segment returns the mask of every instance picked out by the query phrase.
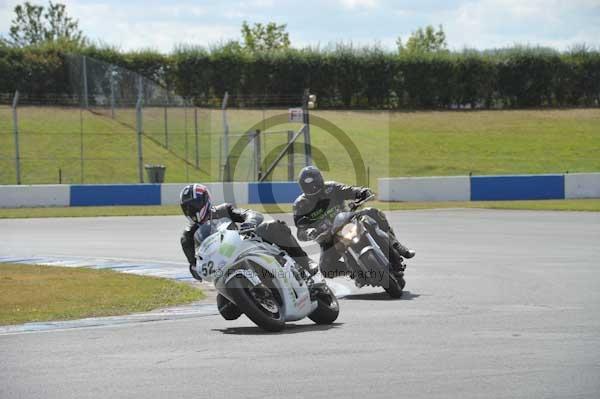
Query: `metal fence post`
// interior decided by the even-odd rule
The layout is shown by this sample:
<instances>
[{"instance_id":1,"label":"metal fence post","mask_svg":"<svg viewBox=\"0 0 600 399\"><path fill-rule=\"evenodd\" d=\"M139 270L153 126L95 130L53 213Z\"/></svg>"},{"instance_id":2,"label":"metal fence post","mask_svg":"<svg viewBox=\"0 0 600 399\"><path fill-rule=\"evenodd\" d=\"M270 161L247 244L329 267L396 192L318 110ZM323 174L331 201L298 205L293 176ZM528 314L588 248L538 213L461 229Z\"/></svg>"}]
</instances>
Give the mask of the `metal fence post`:
<instances>
[{"instance_id":1,"label":"metal fence post","mask_svg":"<svg viewBox=\"0 0 600 399\"><path fill-rule=\"evenodd\" d=\"M167 97L167 102L165 106L164 107L164 126L165 142L165 146L168 150L169 145L168 128L168 109L169 101Z\"/></svg>"},{"instance_id":2,"label":"metal fence post","mask_svg":"<svg viewBox=\"0 0 600 399\"><path fill-rule=\"evenodd\" d=\"M80 179L82 185L84 182L84 147L83 126L83 111L81 107L79 108L80 112Z\"/></svg>"},{"instance_id":3,"label":"metal fence post","mask_svg":"<svg viewBox=\"0 0 600 399\"><path fill-rule=\"evenodd\" d=\"M17 89L14 96L12 105L13 121L13 126L15 145L15 159L16 181L19 186L21 184L20 161L19 135L18 117L17 109L19 97L19 93Z\"/></svg>"},{"instance_id":4,"label":"metal fence post","mask_svg":"<svg viewBox=\"0 0 600 399\"><path fill-rule=\"evenodd\" d=\"M289 147L288 156L288 181L293 181L295 177L295 163L294 165L295 159L294 153L295 149L295 143L294 143ZM287 132L287 137L288 143L293 140L294 132L290 130L289 130Z\"/></svg>"},{"instance_id":5,"label":"metal fence post","mask_svg":"<svg viewBox=\"0 0 600 399\"><path fill-rule=\"evenodd\" d=\"M185 165L186 177L186 181L189 181L189 160L188 162L189 154L189 150L188 131L187 110L187 105L184 101L184 133L185 155Z\"/></svg>"},{"instance_id":6,"label":"metal fence post","mask_svg":"<svg viewBox=\"0 0 600 399\"><path fill-rule=\"evenodd\" d=\"M113 67L111 67L109 76L110 80L110 95L111 115L112 119L115 119L115 98L114 87L115 83L114 80L114 76L116 72Z\"/></svg>"},{"instance_id":7,"label":"metal fence post","mask_svg":"<svg viewBox=\"0 0 600 399\"><path fill-rule=\"evenodd\" d=\"M223 139L223 149L225 158L224 171L224 181L231 181L230 169L229 160L229 127L227 117L227 108L228 96L229 98L228 92L225 92L222 103L222 114L224 134Z\"/></svg>"},{"instance_id":8,"label":"metal fence post","mask_svg":"<svg viewBox=\"0 0 600 399\"><path fill-rule=\"evenodd\" d=\"M144 183L143 172L143 164L142 141L142 132L143 128L142 117L142 100L141 96L139 96L136 105L136 130L137 134L138 156L138 165L139 179L140 183Z\"/></svg>"},{"instance_id":9,"label":"metal fence post","mask_svg":"<svg viewBox=\"0 0 600 399\"><path fill-rule=\"evenodd\" d=\"M197 108L198 107L194 106L194 122L195 142L195 167L199 169L199 136L198 119L198 115Z\"/></svg>"},{"instance_id":10,"label":"metal fence post","mask_svg":"<svg viewBox=\"0 0 600 399\"><path fill-rule=\"evenodd\" d=\"M223 145L223 141L222 138L219 138L219 153L218 164L219 176L218 180L221 181L223 180L223 169L221 166L223 165L222 160L222 156L223 152L222 149Z\"/></svg>"},{"instance_id":11,"label":"metal fence post","mask_svg":"<svg viewBox=\"0 0 600 399\"><path fill-rule=\"evenodd\" d=\"M138 88L138 99L139 99L143 100L144 96L144 94L143 79L141 75L139 75L137 80Z\"/></svg>"},{"instance_id":12,"label":"metal fence post","mask_svg":"<svg viewBox=\"0 0 600 399\"><path fill-rule=\"evenodd\" d=\"M261 130L257 129L253 136L254 151L255 176L257 181L260 180L262 173L261 169L262 167L261 141Z\"/></svg>"},{"instance_id":13,"label":"metal fence post","mask_svg":"<svg viewBox=\"0 0 600 399\"><path fill-rule=\"evenodd\" d=\"M82 71L83 87L83 91L84 101L83 103L86 109L89 107L88 96L88 90L87 69L87 65L86 56L82 56Z\"/></svg>"},{"instance_id":14,"label":"metal fence post","mask_svg":"<svg viewBox=\"0 0 600 399\"><path fill-rule=\"evenodd\" d=\"M302 106L303 110L304 135L305 149L305 166L310 166L312 163L312 151L310 133L310 124L308 103L309 99L309 89L306 89L304 93Z\"/></svg>"}]
</instances>

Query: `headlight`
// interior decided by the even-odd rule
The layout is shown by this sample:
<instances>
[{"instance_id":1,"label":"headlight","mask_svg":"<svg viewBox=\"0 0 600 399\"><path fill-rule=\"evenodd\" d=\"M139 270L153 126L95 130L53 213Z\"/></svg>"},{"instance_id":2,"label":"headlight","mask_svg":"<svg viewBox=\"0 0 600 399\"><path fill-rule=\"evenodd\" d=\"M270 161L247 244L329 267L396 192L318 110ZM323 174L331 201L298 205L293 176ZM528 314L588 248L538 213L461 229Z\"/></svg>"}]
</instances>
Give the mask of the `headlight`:
<instances>
[{"instance_id":1,"label":"headlight","mask_svg":"<svg viewBox=\"0 0 600 399\"><path fill-rule=\"evenodd\" d=\"M338 235L344 240L350 242L356 242L358 239L358 232L357 225L353 223L347 223L338 233Z\"/></svg>"}]
</instances>

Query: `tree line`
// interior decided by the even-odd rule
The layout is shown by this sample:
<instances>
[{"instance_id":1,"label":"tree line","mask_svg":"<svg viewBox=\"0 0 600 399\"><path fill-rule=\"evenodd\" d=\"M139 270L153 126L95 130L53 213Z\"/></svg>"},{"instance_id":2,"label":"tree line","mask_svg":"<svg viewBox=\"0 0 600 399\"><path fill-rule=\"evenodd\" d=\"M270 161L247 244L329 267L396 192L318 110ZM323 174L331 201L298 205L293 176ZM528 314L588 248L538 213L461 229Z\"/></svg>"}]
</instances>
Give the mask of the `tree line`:
<instances>
[{"instance_id":1,"label":"tree line","mask_svg":"<svg viewBox=\"0 0 600 399\"><path fill-rule=\"evenodd\" d=\"M181 49L169 56L149 51L124 53L108 48L87 47L76 52L135 71L169 88L178 94L198 104L216 104L226 91L241 105L259 105L263 96L269 97L270 105L277 105L276 99L300 94L307 88L317 95L319 108L404 108L408 109L461 108L505 108L598 106L600 102L600 53L584 49L567 53L535 48L519 48L490 52L482 52L393 54L377 48L356 48L349 45L339 45L332 49L288 49L284 51L246 53L224 46L207 49ZM78 94L72 86L65 54L75 50L55 45L22 48L0 47L0 93L11 93L18 90L25 95L33 96Z\"/></svg>"},{"instance_id":2,"label":"tree line","mask_svg":"<svg viewBox=\"0 0 600 399\"><path fill-rule=\"evenodd\" d=\"M25 95L40 97L50 94L68 96L77 94L69 75L68 53L78 53L130 69L165 86L196 104L215 105L227 90L235 106L261 106L268 97L268 106L285 105L289 96L300 96L306 87L317 95L319 108L426 109L477 108L575 107L600 105L600 53L583 45L562 53L547 48L523 47L486 51L467 50L456 52L448 51L442 26L436 30L431 26L416 31L405 41L398 39L398 51L392 52L376 46L354 46L350 44L337 44L323 48L309 47L300 49L291 47L285 25L244 23L241 30L242 42L232 41L209 47L180 47L170 54L149 51L123 52L111 47L92 45L78 29L77 22L67 15L64 6L50 2L47 8L26 3L14 9L16 15L7 38L0 39L0 93L9 93L18 90Z\"/></svg>"}]
</instances>

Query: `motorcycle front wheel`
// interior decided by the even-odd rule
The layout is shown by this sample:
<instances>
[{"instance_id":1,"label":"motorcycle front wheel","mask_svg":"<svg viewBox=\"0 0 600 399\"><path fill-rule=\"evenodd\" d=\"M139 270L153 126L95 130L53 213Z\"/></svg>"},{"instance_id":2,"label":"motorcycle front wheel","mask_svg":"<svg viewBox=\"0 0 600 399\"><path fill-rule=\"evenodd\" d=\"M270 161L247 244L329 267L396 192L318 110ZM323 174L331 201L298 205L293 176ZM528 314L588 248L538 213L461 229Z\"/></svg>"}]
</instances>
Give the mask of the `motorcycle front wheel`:
<instances>
[{"instance_id":1,"label":"motorcycle front wheel","mask_svg":"<svg viewBox=\"0 0 600 399\"><path fill-rule=\"evenodd\" d=\"M285 321L279 303L266 286L260 286L256 287L243 276L236 276L227 283L228 292L239 309L252 321L263 330L271 332L277 332L285 329Z\"/></svg>"},{"instance_id":2,"label":"motorcycle front wheel","mask_svg":"<svg viewBox=\"0 0 600 399\"><path fill-rule=\"evenodd\" d=\"M219 312L222 317L226 320L235 320L241 316L242 312L236 305L219 293L216 298L217 306Z\"/></svg>"},{"instance_id":3,"label":"motorcycle front wheel","mask_svg":"<svg viewBox=\"0 0 600 399\"><path fill-rule=\"evenodd\" d=\"M403 293L403 289L405 285L404 277L392 273L388 270L385 276L387 281L383 281L381 284L386 292L393 298L400 298ZM365 262L368 266L370 270L376 270L381 267L379 261L376 256L373 252L368 252L370 253L365 254Z\"/></svg>"}]
</instances>

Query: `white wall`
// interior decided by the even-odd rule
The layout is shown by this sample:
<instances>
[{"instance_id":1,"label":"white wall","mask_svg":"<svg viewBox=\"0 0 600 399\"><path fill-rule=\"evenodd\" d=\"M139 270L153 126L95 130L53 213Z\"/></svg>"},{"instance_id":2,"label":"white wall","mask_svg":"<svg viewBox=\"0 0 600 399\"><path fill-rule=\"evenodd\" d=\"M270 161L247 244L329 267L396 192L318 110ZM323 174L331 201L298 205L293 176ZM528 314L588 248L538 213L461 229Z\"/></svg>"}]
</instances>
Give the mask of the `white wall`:
<instances>
[{"instance_id":1,"label":"white wall","mask_svg":"<svg viewBox=\"0 0 600 399\"><path fill-rule=\"evenodd\" d=\"M570 173L565 175L565 198L569 199L584 198L600 198L600 173Z\"/></svg>"},{"instance_id":2,"label":"white wall","mask_svg":"<svg viewBox=\"0 0 600 399\"><path fill-rule=\"evenodd\" d=\"M0 207L8 208L27 207L65 206L69 206L70 202L70 185L0 185Z\"/></svg>"},{"instance_id":3,"label":"white wall","mask_svg":"<svg viewBox=\"0 0 600 399\"><path fill-rule=\"evenodd\" d=\"M447 177L412 177L382 178L378 179L378 198L383 201L469 201L471 196L470 187L470 178L466 176L449 176ZM0 207L27 207L70 206L70 185L0 185ZM574 173L565 175L565 198L600 198L600 173ZM248 203L248 184L241 182L233 183L207 183L215 203L229 202L242 205ZM161 184L161 204L179 204L179 194L185 184ZM226 193L225 187L230 188L230 194Z\"/></svg>"},{"instance_id":4,"label":"white wall","mask_svg":"<svg viewBox=\"0 0 600 399\"><path fill-rule=\"evenodd\" d=\"M209 190L215 204L226 202L237 204L248 204L248 184L241 182L234 182L232 183L205 183ZM179 196L181 191L186 184L184 183L169 184L161 184L161 205L179 204ZM226 191L230 191L229 195Z\"/></svg>"},{"instance_id":5,"label":"white wall","mask_svg":"<svg viewBox=\"0 0 600 399\"><path fill-rule=\"evenodd\" d=\"M378 199L384 201L470 201L470 180L469 176L449 176L447 177L412 177L382 178L378 179Z\"/></svg>"}]
</instances>

